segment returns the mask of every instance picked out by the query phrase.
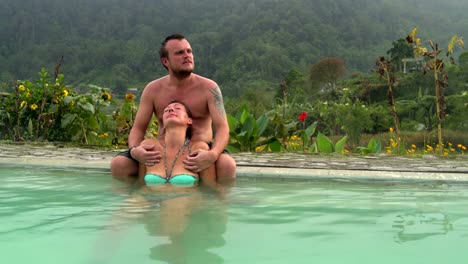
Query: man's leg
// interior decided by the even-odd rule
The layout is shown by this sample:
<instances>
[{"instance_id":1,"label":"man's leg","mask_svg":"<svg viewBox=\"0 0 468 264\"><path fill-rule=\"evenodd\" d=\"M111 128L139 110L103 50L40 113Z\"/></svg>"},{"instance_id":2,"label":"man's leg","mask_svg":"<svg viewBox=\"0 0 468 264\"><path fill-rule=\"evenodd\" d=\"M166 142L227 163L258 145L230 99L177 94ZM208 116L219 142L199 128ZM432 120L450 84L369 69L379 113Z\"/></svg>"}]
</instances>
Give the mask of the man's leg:
<instances>
[{"instance_id":1,"label":"man's leg","mask_svg":"<svg viewBox=\"0 0 468 264\"><path fill-rule=\"evenodd\" d=\"M138 163L133 160L127 157L123 156L117 156L112 159L111 164L111 175L116 179L127 182L132 182L136 180L138 173Z\"/></svg>"},{"instance_id":2,"label":"man's leg","mask_svg":"<svg viewBox=\"0 0 468 264\"><path fill-rule=\"evenodd\" d=\"M236 175L236 164L235 160L228 154L224 153L220 155L220 156L216 162L216 169L217 181L220 183L225 184L229 184L235 181Z\"/></svg>"}]
</instances>

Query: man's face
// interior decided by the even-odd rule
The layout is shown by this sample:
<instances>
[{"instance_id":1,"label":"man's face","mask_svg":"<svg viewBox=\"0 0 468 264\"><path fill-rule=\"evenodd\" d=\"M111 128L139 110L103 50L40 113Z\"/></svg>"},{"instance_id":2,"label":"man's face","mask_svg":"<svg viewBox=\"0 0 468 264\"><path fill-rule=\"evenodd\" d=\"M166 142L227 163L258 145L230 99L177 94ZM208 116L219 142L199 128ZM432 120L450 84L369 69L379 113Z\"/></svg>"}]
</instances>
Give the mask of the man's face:
<instances>
[{"instance_id":1,"label":"man's face","mask_svg":"<svg viewBox=\"0 0 468 264\"><path fill-rule=\"evenodd\" d=\"M189 43L186 39L179 40L171 40L166 43L166 48L168 52L168 57L162 59L163 64L167 67L169 71L179 75L188 75L193 71L194 67L194 61L191 47Z\"/></svg>"}]
</instances>

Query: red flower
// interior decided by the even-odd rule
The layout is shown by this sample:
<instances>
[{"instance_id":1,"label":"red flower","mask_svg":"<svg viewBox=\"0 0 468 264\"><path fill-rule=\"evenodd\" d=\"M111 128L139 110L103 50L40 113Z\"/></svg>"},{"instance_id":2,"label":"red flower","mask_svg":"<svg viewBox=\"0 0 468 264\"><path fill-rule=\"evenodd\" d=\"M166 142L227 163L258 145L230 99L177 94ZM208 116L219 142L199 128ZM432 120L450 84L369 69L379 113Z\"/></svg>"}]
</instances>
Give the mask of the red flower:
<instances>
[{"instance_id":1,"label":"red flower","mask_svg":"<svg viewBox=\"0 0 468 264\"><path fill-rule=\"evenodd\" d=\"M308 113L306 112L301 112L301 113L298 118L301 122L305 122L305 120L307 116Z\"/></svg>"}]
</instances>

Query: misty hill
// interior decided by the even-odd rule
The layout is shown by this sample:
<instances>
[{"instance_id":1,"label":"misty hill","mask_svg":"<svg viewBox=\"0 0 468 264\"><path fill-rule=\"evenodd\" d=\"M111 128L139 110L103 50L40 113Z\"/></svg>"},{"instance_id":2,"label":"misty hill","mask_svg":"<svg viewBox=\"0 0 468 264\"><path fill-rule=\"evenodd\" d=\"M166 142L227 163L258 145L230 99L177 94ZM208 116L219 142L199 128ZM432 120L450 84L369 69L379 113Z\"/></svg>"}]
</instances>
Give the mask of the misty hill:
<instances>
[{"instance_id":1,"label":"misty hill","mask_svg":"<svg viewBox=\"0 0 468 264\"><path fill-rule=\"evenodd\" d=\"M195 54L197 73L215 79L222 87L226 96L238 96L250 83L259 82L275 86L293 66L304 70L322 58L333 56L344 60L349 72L358 71L368 73L373 66L376 58L391 48L393 41L406 36L413 27L417 27L423 40L430 38L444 46L452 35L468 36L467 1L461 0L275 0L189 0L40 0L0 0L0 83L11 82L17 79L34 78L42 66L51 70L60 57L64 55L64 64L60 71L66 75L67 81L77 85L81 83L92 83L122 92L129 87L142 87L149 81L165 74L164 68L160 65L157 53L160 42L168 35L176 32L184 34L191 43Z\"/></svg>"}]
</instances>

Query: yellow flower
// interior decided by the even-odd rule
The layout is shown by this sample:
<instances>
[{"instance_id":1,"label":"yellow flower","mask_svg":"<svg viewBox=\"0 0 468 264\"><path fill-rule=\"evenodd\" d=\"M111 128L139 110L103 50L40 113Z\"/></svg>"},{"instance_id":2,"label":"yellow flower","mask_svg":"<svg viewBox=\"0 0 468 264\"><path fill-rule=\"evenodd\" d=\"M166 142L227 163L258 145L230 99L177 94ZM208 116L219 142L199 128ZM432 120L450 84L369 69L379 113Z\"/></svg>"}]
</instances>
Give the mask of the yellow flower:
<instances>
[{"instance_id":1,"label":"yellow flower","mask_svg":"<svg viewBox=\"0 0 468 264\"><path fill-rule=\"evenodd\" d=\"M107 92L103 92L100 97L103 101L107 101L111 100L111 95Z\"/></svg>"},{"instance_id":2,"label":"yellow flower","mask_svg":"<svg viewBox=\"0 0 468 264\"><path fill-rule=\"evenodd\" d=\"M467 151L465 150L467 149L466 146L463 146L461 147L463 151Z\"/></svg>"},{"instance_id":3,"label":"yellow flower","mask_svg":"<svg viewBox=\"0 0 468 264\"><path fill-rule=\"evenodd\" d=\"M27 92L26 95L26 97L30 97L31 95L31 93Z\"/></svg>"},{"instance_id":4,"label":"yellow flower","mask_svg":"<svg viewBox=\"0 0 468 264\"><path fill-rule=\"evenodd\" d=\"M26 101L22 101L20 105L20 108L22 108L26 105Z\"/></svg>"},{"instance_id":5,"label":"yellow flower","mask_svg":"<svg viewBox=\"0 0 468 264\"><path fill-rule=\"evenodd\" d=\"M416 145L414 144L411 145L412 149L416 149Z\"/></svg>"},{"instance_id":6,"label":"yellow flower","mask_svg":"<svg viewBox=\"0 0 468 264\"><path fill-rule=\"evenodd\" d=\"M154 131L153 134L155 136L159 135L158 134L158 131Z\"/></svg>"},{"instance_id":7,"label":"yellow flower","mask_svg":"<svg viewBox=\"0 0 468 264\"><path fill-rule=\"evenodd\" d=\"M23 91L27 89L25 87L22 83L21 85L19 85L18 89L19 87L19 90Z\"/></svg>"},{"instance_id":8,"label":"yellow flower","mask_svg":"<svg viewBox=\"0 0 468 264\"><path fill-rule=\"evenodd\" d=\"M127 93L125 96L126 101L133 101L135 99L135 95L131 93Z\"/></svg>"},{"instance_id":9,"label":"yellow flower","mask_svg":"<svg viewBox=\"0 0 468 264\"><path fill-rule=\"evenodd\" d=\"M35 104L33 104L29 107L33 110L35 110L39 107Z\"/></svg>"},{"instance_id":10,"label":"yellow flower","mask_svg":"<svg viewBox=\"0 0 468 264\"><path fill-rule=\"evenodd\" d=\"M392 154L392 149L390 147L386 147L386 150L387 154Z\"/></svg>"},{"instance_id":11,"label":"yellow flower","mask_svg":"<svg viewBox=\"0 0 468 264\"><path fill-rule=\"evenodd\" d=\"M70 94L69 93L67 89L63 89L62 93L64 97L66 97Z\"/></svg>"},{"instance_id":12,"label":"yellow flower","mask_svg":"<svg viewBox=\"0 0 468 264\"><path fill-rule=\"evenodd\" d=\"M458 144L457 146L458 148L462 148L462 144Z\"/></svg>"},{"instance_id":13,"label":"yellow flower","mask_svg":"<svg viewBox=\"0 0 468 264\"><path fill-rule=\"evenodd\" d=\"M390 134L391 133L395 132L394 131L394 130L391 126L389 129Z\"/></svg>"},{"instance_id":14,"label":"yellow flower","mask_svg":"<svg viewBox=\"0 0 468 264\"><path fill-rule=\"evenodd\" d=\"M109 134L110 133L106 132L97 136L100 138L105 138L109 136Z\"/></svg>"}]
</instances>

